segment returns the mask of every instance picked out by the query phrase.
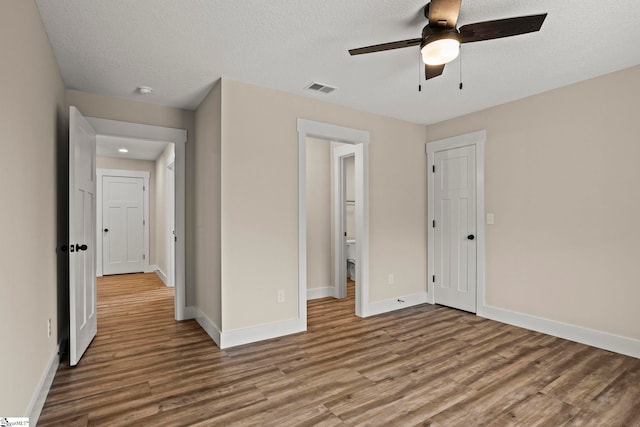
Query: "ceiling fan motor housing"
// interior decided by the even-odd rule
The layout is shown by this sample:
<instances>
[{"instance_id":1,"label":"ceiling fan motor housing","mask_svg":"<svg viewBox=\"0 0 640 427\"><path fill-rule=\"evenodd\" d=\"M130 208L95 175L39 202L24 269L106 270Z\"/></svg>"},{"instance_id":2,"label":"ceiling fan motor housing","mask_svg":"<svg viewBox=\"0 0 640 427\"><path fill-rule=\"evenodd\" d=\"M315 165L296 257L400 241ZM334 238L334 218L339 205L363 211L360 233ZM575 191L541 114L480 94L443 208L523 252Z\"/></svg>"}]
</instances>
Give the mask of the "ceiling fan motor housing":
<instances>
[{"instance_id":1,"label":"ceiling fan motor housing","mask_svg":"<svg viewBox=\"0 0 640 427\"><path fill-rule=\"evenodd\" d=\"M423 48L427 44L434 41L442 39L454 39L460 42L459 33L456 28L440 27L431 27L428 25L423 28L422 35L422 41L420 47Z\"/></svg>"}]
</instances>

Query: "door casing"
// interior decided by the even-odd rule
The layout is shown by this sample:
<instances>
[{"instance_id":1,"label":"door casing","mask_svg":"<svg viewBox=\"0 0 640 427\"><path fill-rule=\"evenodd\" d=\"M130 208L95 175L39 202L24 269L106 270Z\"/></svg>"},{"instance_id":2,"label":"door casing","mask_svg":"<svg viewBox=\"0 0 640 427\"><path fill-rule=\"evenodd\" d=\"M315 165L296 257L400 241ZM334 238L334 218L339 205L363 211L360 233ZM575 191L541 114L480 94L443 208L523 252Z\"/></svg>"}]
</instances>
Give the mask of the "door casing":
<instances>
[{"instance_id":1,"label":"door casing","mask_svg":"<svg viewBox=\"0 0 640 427\"><path fill-rule=\"evenodd\" d=\"M167 221L165 233L167 237L167 268L166 277L168 286L175 286L175 155L168 157L166 166L167 172L166 195L166 217Z\"/></svg>"},{"instance_id":2,"label":"door casing","mask_svg":"<svg viewBox=\"0 0 640 427\"><path fill-rule=\"evenodd\" d=\"M433 169L435 153L441 151L472 145L476 147L476 243L477 247L476 258L476 315L482 315L485 304L485 236L484 219L485 215L484 202L484 149L486 138L486 131L482 130L466 134L426 143L427 159L427 222L428 228L427 243L428 247L427 256L428 271L427 282L428 301L433 304L437 303L434 297L434 288L433 277L435 269L434 253L435 249L433 228L431 223L435 220L434 179Z\"/></svg>"},{"instance_id":3,"label":"door casing","mask_svg":"<svg viewBox=\"0 0 640 427\"><path fill-rule=\"evenodd\" d=\"M362 151L360 162L356 162L356 224L357 257L356 274L358 281L358 292L356 292L356 315L363 317L369 315L368 307L369 303L369 208L368 203L369 183L368 174L369 160L369 132L305 119L297 118L298 142L298 211L299 215L298 222L298 319L302 330L306 330L307 318L307 245L306 178L306 141L309 136L327 140L358 145Z\"/></svg>"},{"instance_id":4,"label":"door casing","mask_svg":"<svg viewBox=\"0 0 640 427\"><path fill-rule=\"evenodd\" d=\"M331 199L333 220L332 233L333 257L332 265L334 285L334 297L339 298L345 298L347 294L346 280L347 276L345 236L346 228L346 190L345 159L352 156L357 156L361 155L361 150L359 150L357 145L347 144L331 148L332 173L331 178ZM358 246L359 242L356 239L356 254L358 251ZM356 282L356 293L361 292ZM356 269L358 264L356 261Z\"/></svg>"},{"instance_id":5,"label":"door casing","mask_svg":"<svg viewBox=\"0 0 640 427\"><path fill-rule=\"evenodd\" d=\"M99 135L105 135L171 142L175 144L175 203L176 207L175 218L176 227L175 258L175 291L174 306L175 320L182 320L195 318L195 309L187 310L186 303L186 261L185 257L186 229L185 195L186 189L186 153L187 131L183 129L172 128L120 121L90 117L86 117Z\"/></svg>"}]
</instances>

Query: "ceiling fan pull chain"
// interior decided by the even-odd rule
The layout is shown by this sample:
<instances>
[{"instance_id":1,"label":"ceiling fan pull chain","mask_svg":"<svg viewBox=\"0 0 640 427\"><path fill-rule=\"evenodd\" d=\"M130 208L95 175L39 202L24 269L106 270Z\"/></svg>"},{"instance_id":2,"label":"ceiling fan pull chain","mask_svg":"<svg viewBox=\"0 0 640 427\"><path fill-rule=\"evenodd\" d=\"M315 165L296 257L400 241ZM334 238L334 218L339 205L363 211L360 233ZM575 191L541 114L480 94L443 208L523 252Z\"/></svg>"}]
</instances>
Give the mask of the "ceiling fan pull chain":
<instances>
[{"instance_id":1,"label":"ceiling fan pull chain","mask_svg":"<svg viewBox=\"0 0 640 427\"><path fill-rule=\"evenodd\" d=\"M459 75L460 77L459 90L462 90L463 88L463 81L462 72L462 48L461 46L459 53Z\"/></svg>"},{"instance_id":2,"label":"ceiling fan pull chain","mask_svg":"<svg viewBox=\"0 0 640 427\"><path fill-rule=\"evenodd\" d=\"M420 93L422 89L421 82L421 75L423 66L420 57L418 57L418 90Z\"/></svg>"}]
</instances>

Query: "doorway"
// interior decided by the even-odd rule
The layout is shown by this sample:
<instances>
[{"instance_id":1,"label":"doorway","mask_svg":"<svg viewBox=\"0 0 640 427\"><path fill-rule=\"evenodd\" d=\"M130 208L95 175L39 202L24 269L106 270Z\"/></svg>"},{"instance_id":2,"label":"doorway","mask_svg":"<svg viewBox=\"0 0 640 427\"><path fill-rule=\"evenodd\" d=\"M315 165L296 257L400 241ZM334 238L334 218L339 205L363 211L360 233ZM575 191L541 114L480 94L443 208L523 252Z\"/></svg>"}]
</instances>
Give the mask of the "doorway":
<instances>
[{"instance_id":1,"label":"doorway","mask_svg":"<svg viewBox=\"0 0 640 427\"><path fill-rule=\"evenodd\" d=\"M60 249L69 253L69 282L69 362L72 367L76 365L97 333L96 298L96 239L97 229L96 196L97 178L96 169L97 157L96 142L99 134L112 138L144 138L155 141L160 140L176 144L176 168L177 172L175 193L178 200L176 204L176 236L182 243L177 249L176 297L174 299L174 316L176 320L183 320L185 316L184 245L185 228L184 189L184 177L186 131L182 130L93 118L86 118L73 106L69 106L69 143L67 168L69 188L67 201L68 209L68 243ZM133 206L139 215L141 202L139 197L134 197ZM115 192L129 200L126 188ZM126 211L120 203L115 210Z\"/></svg>"},{"instance_id":2,"label":"doorway","mask_svg":"<svg viewBox=\"0 0 640 427\"><path fill-rule=\"evenodd\" d=\"M444 305L479 314L484 306L484 145L486 137L485 130L464 135L427 143L428 175L428 252L428 291L430 302Z\"/></svg>"},{"instance_id":3,"label":"doorway","mask_svg":"<svg viewBox=\"0 0 640 427\"><path fill-rule=\"evenodd\" d=\"M347 288L349 283L352 297L355 295L356 261L355 174L355 163L356 149L354 145L341 143L317 138L307 138L306 143L307 154L306 183L307 199L306 203L307 221L307 299L314 299L326 297L343 298L347 297Z\"/></svg>"},{"instance_id":4,"label":"doorway","mask_svg":"<svg viewBox=\"0 0 640 427\"><path fill-rule=\"evenodd\" d=\"M306 144L309 137L349 144L353 146L356 152L355 156L356 194L355 206L356 228L356 249L358 262L356 266L356 275L358 279L355 295L355 314L362 317L368 316L369 290L369 246L368 201L368 156L369 132L318 122L302 119L297 120L299 158L299 231L298 312L302 326L306 328L307 316L307 267L307 223L308 219L306 178L307 174L307 148Z\"/></svg>"},{"instance_id":5,"label":"doorway","mask_svg":"<svg viewBox=\"0 0 640 427\"><path fill-rule=\"evenodd\" d=\"M112 138L134 140L141 144L150 143L160 143L163 147L160 159L154 170L158 176L165 175L165 179L157 180L158 190L154 192L160 200L156 208L166 214L169 206L173 206L172 210L173 218L158 225L157 239L162 237L167 243L170 239L167 233L168 226L167 222L173 222L171 233L173 249L167 244L161 245L162 249L155 253L165 261L173 250L173 263L166 263L171 265L172 271L167 266L158 274L165 283L172 281L175 287L174 310L175 320L184 320L186 316L185 273L185 147L187 136L185 130L88 117L87 119L95 130L97 135ZM154 264L149 264L147 271L156 271L158 267ZM165 199L172 193L174 197L173 202ZM167 186L172 181L173 191L168 191ZM171 164L171 175L167 172ZM148 262L148 251L146 257Z\"/></svg>"}]
</instances>

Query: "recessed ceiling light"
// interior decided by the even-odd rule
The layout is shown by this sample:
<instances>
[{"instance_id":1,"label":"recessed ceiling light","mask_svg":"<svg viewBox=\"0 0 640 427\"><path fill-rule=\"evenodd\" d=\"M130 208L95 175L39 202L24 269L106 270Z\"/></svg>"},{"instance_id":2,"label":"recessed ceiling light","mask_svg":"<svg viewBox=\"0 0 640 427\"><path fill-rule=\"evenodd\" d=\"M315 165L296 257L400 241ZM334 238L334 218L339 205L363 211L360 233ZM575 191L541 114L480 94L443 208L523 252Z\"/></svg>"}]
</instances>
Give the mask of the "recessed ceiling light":
<instances>
[{"instance_id":1,"label":"recessed ceiling light","mask_svg":"<svg viewBox=\"0 0 640 427\"><path fill-rule=\"evenodd\" d=\"M121 148L117 150L121 153L128 153L129 150L125 148Z\"/></svg>"},{"instance_id":2,"label":"recessed ceiling light","mask_svg":"<svg viewBox=\"0 0 640 427\"><path fill-rule=\"evenodd\" d=\"M153 92L153 88L152 88L148 86L139 86L136 88L136 92L141 95L149 95Z\"/></svg>"}]
</instances>

